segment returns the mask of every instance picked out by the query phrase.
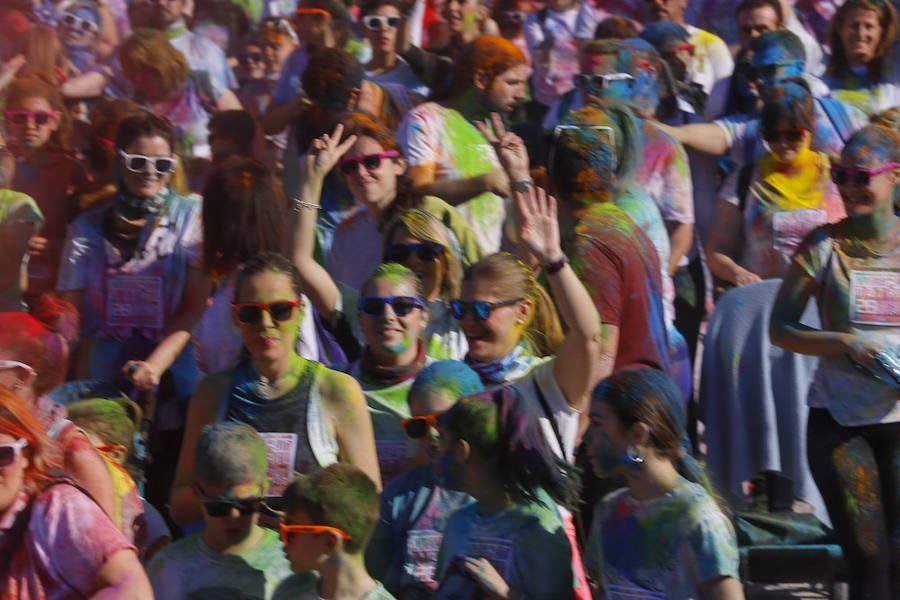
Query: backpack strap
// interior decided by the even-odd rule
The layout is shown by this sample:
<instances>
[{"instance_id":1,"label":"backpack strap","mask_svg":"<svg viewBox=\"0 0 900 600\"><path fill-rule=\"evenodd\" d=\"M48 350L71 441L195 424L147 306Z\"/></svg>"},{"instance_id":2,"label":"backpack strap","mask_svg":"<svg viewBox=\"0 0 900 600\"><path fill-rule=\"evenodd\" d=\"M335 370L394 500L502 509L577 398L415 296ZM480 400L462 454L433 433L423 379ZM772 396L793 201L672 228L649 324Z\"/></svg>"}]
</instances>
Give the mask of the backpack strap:
<instances>
[{"instance_id":1,"label":"backpack strap","mask_svg":"<svg viewBox=\"0 0 900 600\"><path fill-rule=\"evenodd\" d=\"M198 94L201 105L206 112L210 115L218 111L218 104L210 76L207 71L191 71L190 78L193 83Z\"/></svg>"}]
</instances>

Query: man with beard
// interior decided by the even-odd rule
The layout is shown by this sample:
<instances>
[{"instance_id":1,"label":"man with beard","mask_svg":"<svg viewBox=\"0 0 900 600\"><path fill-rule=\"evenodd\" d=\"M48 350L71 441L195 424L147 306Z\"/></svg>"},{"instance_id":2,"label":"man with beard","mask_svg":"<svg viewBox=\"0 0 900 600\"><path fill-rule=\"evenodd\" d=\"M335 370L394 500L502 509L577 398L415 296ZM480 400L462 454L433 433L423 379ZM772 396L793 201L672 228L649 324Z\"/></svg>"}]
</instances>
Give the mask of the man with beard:
<instances>
[{"instance_id":1,"label":"man with beard","mask_svg":"<svg viewBox=\"0 0 900 600\"><path fill-rule=\"evenodd\" d=\"M513 184L504 172L492 147L473 123L487 119L491 112L509 115L525 97L525 85L529 72L524 54L508 40L493 36L481 36L463 49L457 62L450 85L435 96L436 101L423 104L411 110L399 127L397 135L410 166L409 172L416 192L439 197L460 210L472 226L484 252L491 253L500 249L506 215L505 198L510 197L510 189L516 190L531 183L527 173L515 174Z\"/></svg>"}]
</instances>

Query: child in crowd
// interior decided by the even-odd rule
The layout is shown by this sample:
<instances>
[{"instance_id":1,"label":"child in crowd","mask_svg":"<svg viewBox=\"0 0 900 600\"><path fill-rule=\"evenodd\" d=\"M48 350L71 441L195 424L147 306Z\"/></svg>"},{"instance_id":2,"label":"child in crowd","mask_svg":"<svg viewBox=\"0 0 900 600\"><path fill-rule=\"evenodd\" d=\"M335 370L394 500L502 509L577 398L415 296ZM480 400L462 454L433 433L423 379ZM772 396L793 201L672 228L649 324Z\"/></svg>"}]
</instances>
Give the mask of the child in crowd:
<instances>
[{"instance_id":1,"label":"child in crowd","mask_svg":"<svg viewBox=\"0 0 900 600\"><path fill-rule=\"evenodd\" d=\"M268 485L267 476L266 444L260 435L248 425L224 422L204 427L197 442L193 475L195 496L202 507L205 528L162 549L149 564L148 570L156 597L170 600L184 598L270 598L277 585L290 574L290 567L282 552L277 532L258 526L259 514Z\"/></svg>"},{"instance_id":2,"label":"child in crowd","mask_svg":"<svg viewBox=\"0 0 900 600\"><path fill-rule=\"evenodd\" d=\"M280 586L273 597L277 600L313 600L326 599L393 600L393 596L367 572L364 560L365 549L378 519L378 494L376 486L362 470L348 463L334 463L325 468L294 480L284 492L285 521L281 526L284 551L297 577L293 577ZM317 582L309 578L308 571L319 572L320 578Z\"/></svg>"},{"instance_id":3,"label":"child in crowd","mask_svg":"<svg viewBox=\"0 0 900 600\"><path fill-rule=\"evenodd\" d=\"M159 512L139 495L139 490L131 472L125 466L132 455L134 436L142 421L142 412L139 406L126 397L112 399L96 398L80 400L68 404L68 417L86 436L103 457L112 478L115 495L115 522L132 530L141 561L146 564L159 549L171 541L171 533Z\"/></svg>"},{"instance_id":4,"label":"child in crowd","mask_svg":"<svg viewBox=\"0 0 900 600\"><path fill-rule=\"evenodd\" d=\"M425 456L426 463L397 477L384 489L381 499L381 518L376 528L366 554L366 564L370 572L381 581L390 592L406 600L430 597L439 586L434 576L438 553L447 521L452 512L472 502L473 498L464 492L446 489L440 484L437 459L440 454L436 418L448 410L462 397L482 391L483 385L476 372L462 362L451 360L443 360L431 364L421 371L410 388L408 399L412 417L403 421L403 427L417 456Z\"/></svg>"}]
</instances>

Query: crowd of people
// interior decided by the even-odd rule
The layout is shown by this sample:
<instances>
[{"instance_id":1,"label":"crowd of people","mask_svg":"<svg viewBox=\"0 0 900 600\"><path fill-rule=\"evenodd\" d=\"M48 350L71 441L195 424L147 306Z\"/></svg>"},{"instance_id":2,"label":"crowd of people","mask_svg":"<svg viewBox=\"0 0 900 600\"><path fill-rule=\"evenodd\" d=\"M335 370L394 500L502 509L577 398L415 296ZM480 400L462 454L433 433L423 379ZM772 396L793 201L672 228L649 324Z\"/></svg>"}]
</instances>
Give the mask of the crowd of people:
<instances>
[{"instance_id":1,"label":"crowd of people","mask_svg":"<svg viewBox=\"0 0 900 600\"><path fill-rule=\"evenodd\" d=\"M769 360L769 347L820 358L806 375L808 462L843 554L851 599L900 598L900 50L897 6L885 0L164 0L0 0L0 598L500 599L745 598L734 511L702 467L704 446L697 406L706 326L719 300L773 280L757 363ZM819 310L815 326L803 316L809 303Z\"/></svg>"}]
</instances>

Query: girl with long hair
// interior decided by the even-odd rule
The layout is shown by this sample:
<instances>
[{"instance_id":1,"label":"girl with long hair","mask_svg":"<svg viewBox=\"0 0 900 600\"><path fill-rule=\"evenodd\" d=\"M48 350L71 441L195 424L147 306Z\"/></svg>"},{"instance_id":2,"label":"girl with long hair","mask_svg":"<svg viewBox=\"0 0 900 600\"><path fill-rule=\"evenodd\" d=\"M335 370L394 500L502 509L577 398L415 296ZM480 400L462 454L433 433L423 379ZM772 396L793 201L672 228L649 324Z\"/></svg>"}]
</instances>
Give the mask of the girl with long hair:
<instances>
[{"instance_id":1,"label":"girl with long hair","mask_svg":"<svg viewBox=\"0 0 900 600\"><path fill-rule=\"evenodd\" d=\"M439 554L436 578L442 582L434 598L458 598L460 593L472 594L485 593L493 597L572 598L574 580L569 542L554 503L573 508L578 499L579 479L573 467L558 456L545 442L536 407L512 387L503 387L496 390L463 398L436 420L440 435L440 477L443 487L468 493L477 501L456 511L447 522Z\"/></svg>"},{"instance_id":2,"label":"girl with long hair","mask_svg":"<svg viewBox=\"0 0 900 600\"><path fill-rule=\"evenodd\" d=\"M667 375L655 369L641 368L617 371L600 383L591 396L590 423L585 442L592 467L598 477L624 475L628 486L612 492L596 505L585 562L586 568L600 583L607 597L712 598L743 600L743 592L739 579L737 540L728 517L718 508L701 469L682 447L686 424L685 403L677 386Z\"/></svg>"}]
</instances>

